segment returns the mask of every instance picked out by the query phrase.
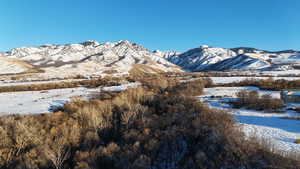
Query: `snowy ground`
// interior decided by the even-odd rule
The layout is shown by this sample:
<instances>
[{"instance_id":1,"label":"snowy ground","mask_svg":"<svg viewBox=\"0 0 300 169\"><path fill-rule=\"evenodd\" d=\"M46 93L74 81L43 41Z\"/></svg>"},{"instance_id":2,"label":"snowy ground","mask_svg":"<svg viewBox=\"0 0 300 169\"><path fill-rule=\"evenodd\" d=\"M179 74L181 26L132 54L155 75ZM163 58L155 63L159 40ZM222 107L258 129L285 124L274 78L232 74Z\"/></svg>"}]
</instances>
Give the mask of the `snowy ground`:
<instances>
[{"instance_id":1,"label":"snowy ground","mask_svg":"<svg viewBox=\"0 0 300 169\"><path fill-rule=\"evenodd\" d=\"M90 89L82 87L77 88L57 89L52 90L36 91L14 92L4 93L0 93L0 112L2 115L15 114L35 114L46 113L51 112L52 108L55 107L60 106L71 100L72 98L77 97L81 97L85 98L92 94L97 93L95 92L100 92L100 88L96 88ZM102 90L117 91L125 90L130 87L136 87L140 84L136 83L131 83L118 86L106 87L102 88Z\"/></svg>"},{"instance_id":2,"label":"snowy ground","mask_svg":"<svg viewBox=\"0 0 300 169\"><path fill-rule=\"evenodd\" d=\"M67 82L78 81L87 80L85 79L70 79L66 80L59 80L43 81L36 81L20 82L11 82L7 81L9 82L0 81L0 86L12 86L25 85L40 84L55 83Z\"/></svg>"},{"instance_id":3,"label":"snowy ground","mask_svg":"<svg viewBox=\"0 0 300 169\"><path fill-rule=\"evenodd\" d=\"M271 77L211 77L210 77L214 83L218 84L221 83L229 83L242 81L248 79L267 79ZM272 77L275 80L279 79L292 80L300 80L300 77Z\"/></svg>"},{"instance_id":4,"label":"snowy ground","mask_svg":"<svg viewBox=\"0 0 300 169\"><path fill-rule=\"evenodd\" d=\"M0 110L2 115L15 114L34 114L45 113L50 112L52 107L63 105L72 98L78 96L85 96L100 89L88 89L81 87L79 88L57 89L53 90L39 91L14 92L6 93L0 93Z\"/></svg>"},{"instance_id":5,"label":"snowy ground","mask_svg":"<svg viewBox=\"0 0 300 169\"><path fill-rule=\"evenodd\" d=\"M102 90L107 91L121 91L126 89L130 87L134 88L139 86L142 84L140 83L128 83L130 84L126 84L118 86L103 87Z\"/></svg>"},{"instance_id":6,"label":"snowy ground","mask_svg":"<svg viewBox=\"0 0 300 169\"><path fill-rule=\"evenodd\" d=\"M227 110L234 115L241 125L242 130L244 131L247 136L251 136L255 135L264 140L269 140L273 145L276 150L290 152L300 151L300 144L294 144L295 139L300 139L300 120L285 119L284 117L296 116L300 116L300 115L291 111L287 111L286 113L269 113L250 110L240 109L234 109L229 105L223 102L224 101L235 98L235 93L243 89L254 90L258 91L261 94L269 93L276 98L280 97L279 92L277 91L266 91L260 90L255 87L218 87L214 88L206 88L204 91L205 95L198 97L203 101L208 103L212 107ZM210 96L220 96L213 98Z\"/></svg>"}]
</instances>

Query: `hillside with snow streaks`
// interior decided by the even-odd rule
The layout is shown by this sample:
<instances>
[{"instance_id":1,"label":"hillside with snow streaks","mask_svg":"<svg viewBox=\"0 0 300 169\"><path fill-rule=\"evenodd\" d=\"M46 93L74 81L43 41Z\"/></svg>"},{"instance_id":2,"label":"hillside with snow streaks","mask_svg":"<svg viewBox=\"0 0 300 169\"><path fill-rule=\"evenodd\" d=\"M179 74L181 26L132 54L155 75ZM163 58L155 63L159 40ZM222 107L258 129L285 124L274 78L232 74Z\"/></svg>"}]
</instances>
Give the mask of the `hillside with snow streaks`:
<instances>
[{"instance_id":1,"label":"hillside with snow streaks","mask_svg":"<svg viewBox=\"0 0 300 169\"><path fill-rule=\"evenodd\" d=\"M34 71L32 66L24 62L20 61L16 59L2 58L0 56L0 75L6 74L10 74L23 73L30 72Z\"/></svg>"},{"instance_id":2,"label":"hillside with snow streaks","mask_svg":"<svg viewBox=\"0 0 300 169\"><path fill-rule=\"evenodd\" d=\"M242 70L257 69L261 69L265 68L270 67L270 63L261 59L245 55L239 55L237 56L223 60L214 64L213 64L206 68L206 70L220 71L225 70L237 70L235 69Z\"/></svg>"},{"instance_id":3,"label":"hillside with snow streaks","mask_svg":"<svg viewBox=\"0 0 300 169\"><path fill-rule=\"evenodd\" d=\"M236 53L230 50L221 48L216 48L205 46L201 46L201 47L193 49L190 50L181 54L177 55L170 56L166 59L173 63L178 65L187 70L194 71L200 71L205 70L213 64L217 63L226 59L228 59L234 56L236 56Z\"/></svg>"},{"instance_id":4,"label":"hillside with snow streaks","mask_svg":"<svg viewBox=\"0 0 300 169\"><path fill-rule=\"evenodd\" d=\"M94 41L86 41L82 43L60 45L50 44L39 46L16 48L10 51L4 53L0 53L0 74L10 74L34 72L39 72L39 77L54 78L58 78L73 77L77 75L90 76L100 76L108 74L122 75L127 74L138 65L146 65L144 71L149 72L177 72L182 70L195 72L202 71L220 71L243 70L274 71L300 70L300 51L289 50L274 52L252 48L241 47L237 48L224 48L212 47L205 45L187 51L182 53L174 51L158 51L160 50L151 51L141 45L122 40L124 41L101 43Z\"/></svg>"},{"instance_id":5,"label":"hillside with snow streaks","mask_svg":"<svg viewBox=\"0 0 300 169\"><path fill-rule=\"evenodd\" d=\"M19 60L27 63L52 75L61 75L62 73L66 75L75 74L102 74L103 72L113 70L120 73L126 73L131 70L133 64L144 64L153 68L165 71L181 71L178 67L161 57L162 53L153 52L137 44L126 41L110 42L102 44L96 41L87 41L82 43L76 44L56 45L52 44L33 47L23 47L14 49L8 52L2 53L0 54L0 58L13 59ZM16 74L19 71L15 71Z\"/></svg>"},{"instance_id":6,"label":"hillside with snow streaks","mask_svg":"<svg viewBox=\"0 0 300 169\"><path fill-rule=\"evenodd\" d=\"M211 47L205 45L189 50L181 54L169 55L164 57L171 62L180 66L186 70L195 72L200 71L213 71L236 70L292 70L300 64L300 52L292 50L273 52L263 50L259 50L254 48L246 48L244 47L227 49L223 48Z\"/></svg>"}]
</instances>

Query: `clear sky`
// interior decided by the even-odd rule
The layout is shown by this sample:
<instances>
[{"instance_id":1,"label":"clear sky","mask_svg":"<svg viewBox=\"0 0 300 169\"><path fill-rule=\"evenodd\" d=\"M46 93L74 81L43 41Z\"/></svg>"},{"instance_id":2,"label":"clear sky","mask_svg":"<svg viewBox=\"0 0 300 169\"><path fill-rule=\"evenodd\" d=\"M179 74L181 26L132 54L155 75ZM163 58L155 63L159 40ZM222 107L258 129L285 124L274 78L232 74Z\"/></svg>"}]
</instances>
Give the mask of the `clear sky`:
<instances>
[{"instance_id":1,"label":"clear sky","mask_svg":"<svg viewBox=\"0 0 300 169\"><path fill-rule=\"evenodd\" d=\"M270 50L295 49L300 50L300 0L2 0L0 6L0 51L5 51L16 47L38 45L53 43L57 44L76 43L88 40L96 40L102 42L110 41L127 40L138 43L152 50L156 49L165 50L175 50L182 51L205 44L210 46L227 47L232 47L247 46Z\"/></svg>"}]
</instances>

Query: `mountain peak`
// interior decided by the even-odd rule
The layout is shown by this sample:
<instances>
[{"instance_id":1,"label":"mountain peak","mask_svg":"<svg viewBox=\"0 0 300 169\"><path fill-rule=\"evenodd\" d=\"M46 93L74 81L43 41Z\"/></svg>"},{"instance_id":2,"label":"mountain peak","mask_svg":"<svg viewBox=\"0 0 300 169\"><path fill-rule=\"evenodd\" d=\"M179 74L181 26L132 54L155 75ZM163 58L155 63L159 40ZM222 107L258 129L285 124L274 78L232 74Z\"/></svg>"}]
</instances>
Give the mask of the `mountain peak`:
<instances>
[{"instance_id":1,"label":"mountain peak","mask_svg":"<svg viewBox=\"0 0 300 169\"><path fill-rule=\"evenodd\" d=\"M84 46L98 46L101 44L97 41L93 40L89 40L85 41L79 44L82 44Z\"/></svg>"}]
</instances>

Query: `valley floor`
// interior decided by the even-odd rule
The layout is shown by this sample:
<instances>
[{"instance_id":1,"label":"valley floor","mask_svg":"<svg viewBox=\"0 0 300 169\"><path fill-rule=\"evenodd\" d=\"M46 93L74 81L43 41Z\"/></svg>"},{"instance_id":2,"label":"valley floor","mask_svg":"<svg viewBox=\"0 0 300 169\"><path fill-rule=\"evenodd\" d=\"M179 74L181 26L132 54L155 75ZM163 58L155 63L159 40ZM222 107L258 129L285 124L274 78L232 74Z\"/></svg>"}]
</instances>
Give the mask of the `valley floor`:
<instances>
[{"instance_id":1,"label":"valley floor","mask_svg":"<svg viewBox=\"0 0 300 169\"><path fill-rule=\"evenodd\" d=\"M226 83L239 82L244 80L251 79L262 80L270 78L271 77L266 76L262 77L255 77L251 76L247 77L243 76L234 76L230 77L210 77L214 83L218 84L222 83ZM276 80L280 79L289 80L289 81L294 80L300 80L300 77L272 77L272 79Z\"/></svg>"},{"instance_id":2,"label":"valley floor","mask_svg":"<svg viewBox=\"0 0 300 169\"><path fill-rule=\"evenodd\" d=\"M264 94L268 93L272 95L272 97L279 98L281 93L278 91L268 91L260 90L255 87L216 87L214 88L205 88L205 94L199 97L199 99L207 103L212 107L226 110L233 114L240 125L245 134L250 137L254 135L264 140L269 140L273 145L274 149L282 152L286 151L290 152L296 151L300 151L300 144L294 144L295 139L300 139L300 120L285 119L287 117L296 116L300 116L300 114L290 111L286 111L283 113L269 113L249 110L241 109L233 109L230 105L226 103L229 99L234 99L237 92L245 89L250 90L255 90L259 92L259 94ZM135 87L141 84L138 83L131 83L127 84L124 84L120 86L115 86L99 88L86 88L82 87L76 88L59 89L40 91L13 92L5 93L0 93L0 111L2 115L16 114L29 114L48 113L52 111L54 107L60 106L71 100L72 98L81 97L86 98L93 94L101 90L112 91L119 91L124 90L129 87ZM216 83L229 83L235 81L245 80L248 77L213 77L212 80ZM27 84L37 84L46 83L50 81L42 82L3 83L0 83L0 86L9 86ZM283 77L287 80L291 80L300 79L300 77ZM267 77L255 77L259 79L262 78L269 78ZM295 106L300 106L300 105L292 105Z\"/></svg>"},{"instance_id":3,"label":"valley floor","mask_svg":"<svg viewBox=\"0 0 300 169\"><path fill-rule=\"evenodd\" d=\"M124 90L129 87L133 87L139 85L139 83L128 83L130 84L125 84L118 86L105 87L101 88L102 87L96 88L87 88L83 87L73 88L58 89L38 91L13 92L0 93L0 111L2 115L17 114L33 114L48 113L52 111L56 107L64 105L67 102L76 97L85 98L89 97L89 96L97 93L101 90L112 91L119 91ZM30 84L40 84L40 82L33 82ZM31 82L29 82L21 84L27 84ZM11 85L15 85L14 83Z\"/></svg>"},{"instance_id":4,"label":"valley floor","mask_svg":"<svg viewBox=\"0 0 300 169\"><path fill-rule=\"evenodd\" d=\"M235 109L225 102L231 99L234 99L237 92L245 89L250 90L255 90L259 92L259 94L264 94L268 93L272 95L275 99L280 97L279 91L268 91L260 90L255 87L216 87L214 88L208 88L204 89L205 94L203 96L199 96L199 99L205 102L210 106L214 108L222 109L228 111L233 114L241 126L241 128L244 132L249 138L253 137L258 137L263 142L269 142L266 144L271 144L274 150L282 153L287 152L295 152L300 151L300 144L294 143L296 139L300 139L300 120L287 119L287 117L291 117L300 116L300 114L290 111L286 111L283 113L272 113L256 111L252 110L240 109ZM300 106L295 104L287 106Z\"/></svg>"}]
</instances>

